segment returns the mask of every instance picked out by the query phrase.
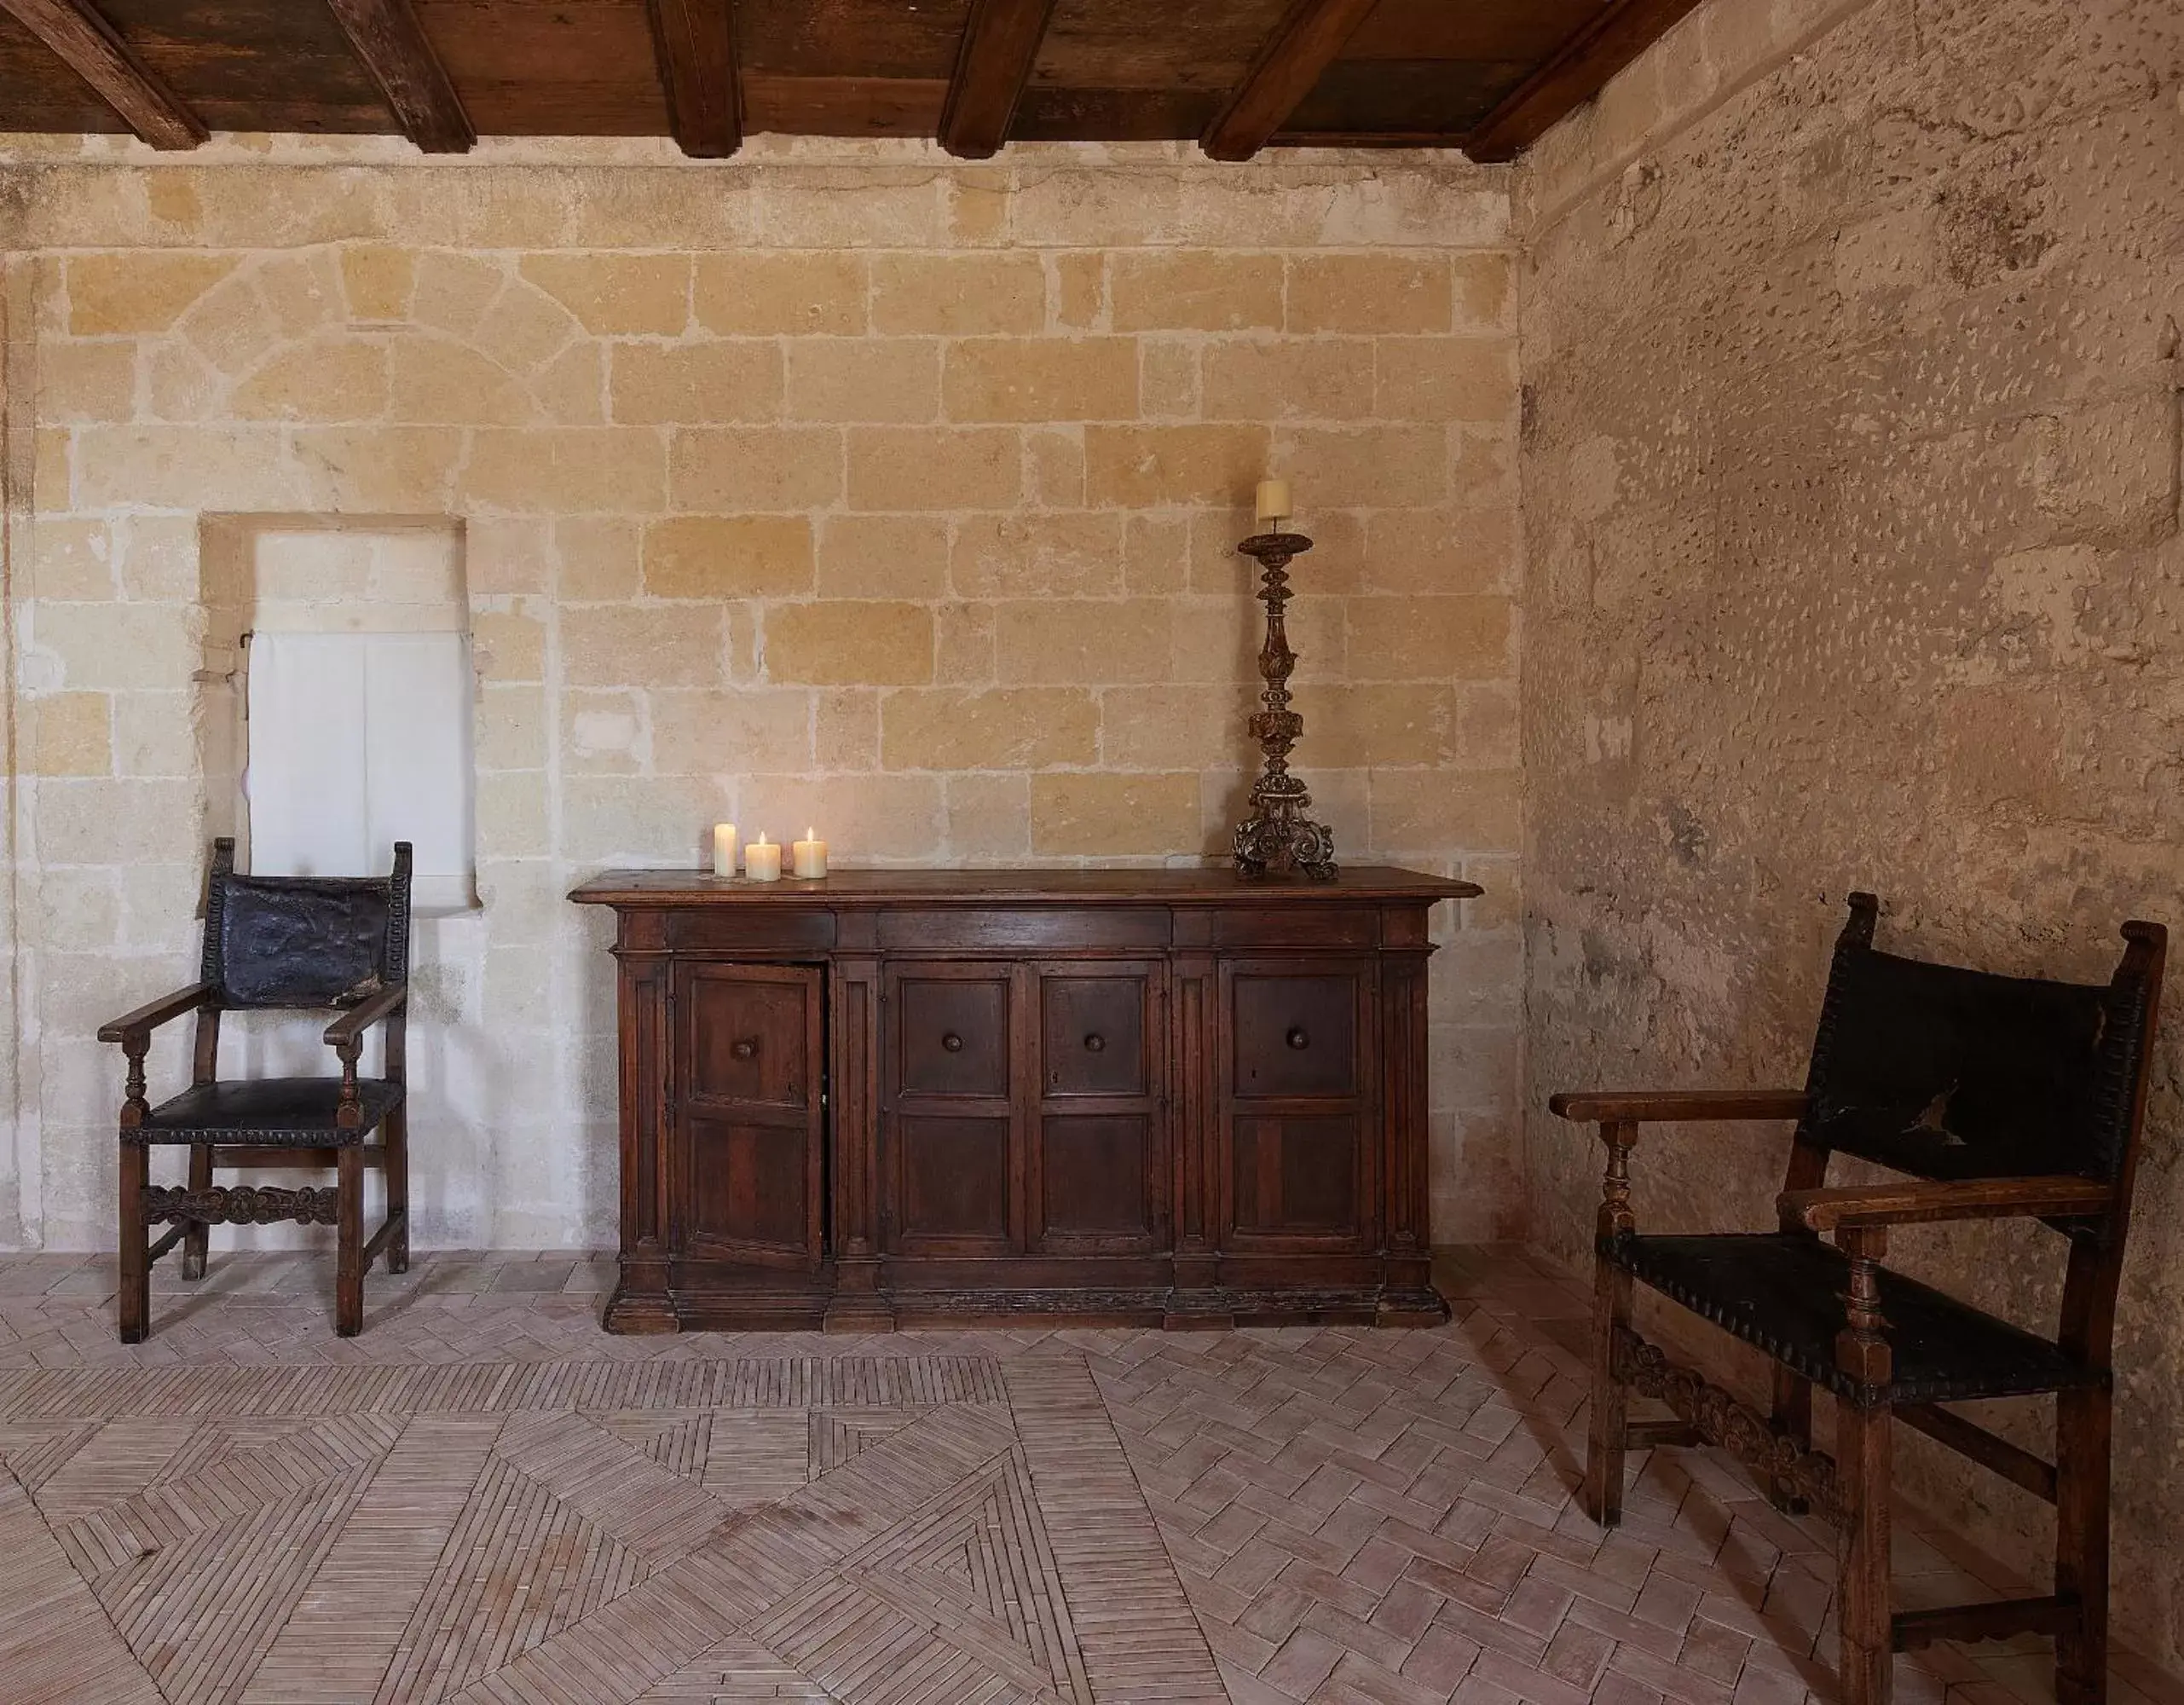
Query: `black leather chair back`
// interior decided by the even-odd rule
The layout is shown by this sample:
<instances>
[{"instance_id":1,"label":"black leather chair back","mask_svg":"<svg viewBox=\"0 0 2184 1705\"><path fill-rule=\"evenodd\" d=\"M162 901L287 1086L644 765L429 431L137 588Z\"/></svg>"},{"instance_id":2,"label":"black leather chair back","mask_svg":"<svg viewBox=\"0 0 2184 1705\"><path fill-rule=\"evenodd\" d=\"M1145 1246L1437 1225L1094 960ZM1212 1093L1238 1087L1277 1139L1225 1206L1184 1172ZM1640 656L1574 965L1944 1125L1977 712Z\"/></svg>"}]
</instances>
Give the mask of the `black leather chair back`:
<instances>
[{"instance_id":1,"label":"black leather chair back","mask_svg":"<svg viewBox=\"0 0 2184 1705\"><path fill-rule=\"evenodd\" d=\"M1807 1081L1812 1101L1800 1134L1811 1142L1936 1181L2067 1173L2115 1181L2122 1174L2130 1136L2147 990L2131 985L2087 985L1998 975L1901 957L1873 949L1869 921L1863 942L1854 922L1837 950Z\"/></svg>"},{"instance_id":2,"label":"black leather chair back","mask_svg":"<svg viewBox=\"0 0 2184 1705\"><path fill-rule=\"evenodd\" d=\"M352 1006L388 986L407 981L409 953L411 845L396 843L392 873L384 878L269 877L237 875L234 870L234 841L217 841L208 880L202 977L212 985L222 1009L325 1009Z\"/></svg>"}]
</instances>

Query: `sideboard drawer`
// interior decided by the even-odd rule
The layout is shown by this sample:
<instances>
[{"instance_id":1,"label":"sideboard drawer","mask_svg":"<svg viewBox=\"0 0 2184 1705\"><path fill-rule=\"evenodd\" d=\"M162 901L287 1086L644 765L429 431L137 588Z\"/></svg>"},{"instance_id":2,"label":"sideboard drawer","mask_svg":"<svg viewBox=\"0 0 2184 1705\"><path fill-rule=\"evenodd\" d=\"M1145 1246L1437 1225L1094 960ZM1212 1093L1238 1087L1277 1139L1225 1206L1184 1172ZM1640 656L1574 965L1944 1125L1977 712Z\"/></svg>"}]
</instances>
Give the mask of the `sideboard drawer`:
<instances>
[{"instance_id":1,"label":"sideboard drawer","mask_svg":"<svg viewBox=\"0 0 2184 1705\"><path fill-rule=\"evenodd\" d=\"M1006 967L949 975L906 971L894 978L890 992L892 1027L896 1044L896 1089L904 1095L1006 1097L1011 1090L1011 977Z\"/></svg>"},{"instance_id":2,"label":"sideboard drawer","mask_svg":"<svg viewBox=\"0 0 2184 1705\"><path fill-rule=\"evenodd\" d=\"M1052 971L1040 978L1041 1058L1044 1093L1050 1096L1143 1096L1150 1094L1147 1024L1151 1004L1148 997L1149 970L1134 968L1116 974L1082 974Z\"/></svg>"},{"instance_id":3,"label":"sideboard drawer","mask_svg":"<svg viewBox=\"0 0 2184 1705\"><path fill-rule=\"evenodd\" d=\"M1359 1093L1359 1029L1370 980L1369 966L1311 974L1237 970L1231 984L1234 1092L1239 1098L1349 1097Z\"/></svg>"},{"instance_id":4,"label":"sideboard drawer","mask_svg":"<svg viewBox=\"0 0 2184 1705\"><path fill-rule=\"evenodd\" d=\"M758 1106L800 1109L808 1105L817 1088L809 1067L808 1009L812 974L793 967L778 975L770 968L728 968L695 966L686 975L684 997L689 1011L688 1093L700 1101L728 1101Z\"/></svg>"}]
</instances>

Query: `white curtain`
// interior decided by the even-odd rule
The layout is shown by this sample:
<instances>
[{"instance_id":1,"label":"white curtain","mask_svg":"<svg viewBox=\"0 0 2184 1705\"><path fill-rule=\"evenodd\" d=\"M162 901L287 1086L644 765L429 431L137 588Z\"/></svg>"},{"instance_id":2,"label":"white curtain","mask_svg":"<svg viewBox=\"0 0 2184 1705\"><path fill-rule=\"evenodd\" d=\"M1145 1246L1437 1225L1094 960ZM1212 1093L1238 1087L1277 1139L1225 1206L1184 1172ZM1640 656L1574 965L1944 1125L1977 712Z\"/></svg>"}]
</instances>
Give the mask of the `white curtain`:
<instances>
[{"instance_id":1,"label":"white curtain","mask_svg":"<svg viewBox=\"0 0 2184 1705\"><path fill-rule=\"evenodd\" d=\"M419 906L465 906L473 900L472 676L469 636L460 633L327 633L274 632L252 635L247 657L247 798L251 870L260 875L364 876L387 871L395 841L413 842Z\"/></svg>"}]
</instances>

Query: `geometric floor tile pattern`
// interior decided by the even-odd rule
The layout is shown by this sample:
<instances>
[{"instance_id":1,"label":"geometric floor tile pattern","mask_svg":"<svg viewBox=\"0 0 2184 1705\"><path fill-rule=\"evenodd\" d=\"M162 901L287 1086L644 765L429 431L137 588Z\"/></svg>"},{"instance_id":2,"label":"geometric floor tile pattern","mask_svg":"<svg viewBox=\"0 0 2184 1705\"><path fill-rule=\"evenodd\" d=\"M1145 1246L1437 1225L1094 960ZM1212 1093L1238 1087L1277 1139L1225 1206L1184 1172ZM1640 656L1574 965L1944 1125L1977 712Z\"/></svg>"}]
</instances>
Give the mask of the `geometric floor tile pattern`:
<instances>
[{"instance_id":1,"label":"geometric floor tile pattern","mask_svg":"<svg viewBox=\"0 0 2184 1705\"><path fill-rule=\"evenodd\" d=\"M972 1354L813 1355L610 1362L15 1370L0 1377L0 1546L25 1589L0 1654L0 1696L10 1701L332 1702L629 1702L785 1696L853 1701L1093 1701L1139 1697L1224 1699L1215 1667L1080 1353L1060 1348L1005 1361Z\"/></svg>"},{"instance_id":2,"label":"geometric floor tile pattern","mask_svg":"<svg viewBox=\"0 0 2184 1705\"><path fill-rule=\"evenodd\" d=\"M1015 1329L830 1338L773 1333L609 1338L595 1324L608 1264L593 1258L421 1256L404 1278L373 1278L361 1338L332 1336L324 1257L227 1257L192 1288L162 1275L147 1344L114 1342L112 1258L0 1257L0 1702L454 1702L454 1705L655 1705L789 1699L869 1702L1463 1702L1465 1705L1801 1705L1831 1695L1831 1536L1779 1516L1712 1452L1635 1454L1624 1526L1603 1540L1573 1500L1582 1437L1582 1290L1536 1257L1502 1250L1459 1256L1440 1274L1456 1317L1441 1330L1289 1329L1207 1334ZM2049 1696L2045 1646L2023 1640L1898 1660L1904 1705L2041 1705ZM1912 1604L2025 1590L1950 1536L1906 1519L1898 1532L1897 1592ZM2120 1651L2111 1697L2119 1705L2184 1705L2167 1678Z\"/></svg>"}]
</instances>

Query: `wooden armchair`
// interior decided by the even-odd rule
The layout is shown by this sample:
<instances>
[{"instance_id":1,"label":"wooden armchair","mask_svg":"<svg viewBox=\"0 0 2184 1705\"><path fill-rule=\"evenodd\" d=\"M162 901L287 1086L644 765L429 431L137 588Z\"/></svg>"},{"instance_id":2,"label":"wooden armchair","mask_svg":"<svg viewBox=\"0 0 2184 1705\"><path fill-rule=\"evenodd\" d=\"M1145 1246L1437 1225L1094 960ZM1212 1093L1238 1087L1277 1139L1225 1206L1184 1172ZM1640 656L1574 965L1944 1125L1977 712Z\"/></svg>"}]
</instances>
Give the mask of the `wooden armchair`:
<instances>
[{"instance_id":1,"label":"wooden armchair","mask_svg":"<svg viewBox=\"0 0 2184 1705\"><path fill-rule=\"evenodd\" d=\"M361 1328L363 1274L383 1251L390 1273L407 1269L405 1020L410 935L411 844L397 842L387 878L273 878L236 875L232 840L218 840L208 875L201 980L101 1027L99 1039L122 1046L128 1066L119 1127L120 1280L117 1325L123 1342L140 1342L148 1334L150 1265L180 1243L186 1280L204 1276L210 1224L295 1222L337 1226L336 1332L352 1337ZM336 1011L323 1036L342 1068L337 1077L220 1080L217 1062L221 1014L240 1009ZM147 1101L145 1063L155 1028L191 1012L197 1015L192 1087L154 1107ZM336 1166L333 1188L215 1188L213 1168ZM187 1188L168 1188L147 1182L151 1147L186 1144L190 1151ZM388 1217L367 1243L361 1235L363 1171L367 1165L384 1168ZM384 1026L384 1076L366 1079L358 1071L366 1032ZM174 1227L153 1244L149 1228L171 1220Z\"/></svg>"},{"instance_id":2,"label":"wooden armchair","mask_svg":"<svg viewBox=\"0 0 2184 1705\"><path fill-rule=\"evenodd\" d=\"M1549 1105L1562 1118L1598 1124L1608 1159L1598 1224L1593 1382L1585 1505L1603 1527L1619 1521L1628 1445L1704 1442L1725 1446L1759 1473L1778 1507L1819 1510L1840 1528L1840 1689L1850 1705L1882 1705L1890 1696L1892 1653L1944 1639L1993 1639L2030 1630L2055 1636L2057 1697L2066 1705L2089 1705L2106 1696L2112 1332L2165 950L2164 928L2128 922L2122 962L2105 987L2010 979L1891 956L1872 947L1877 900L1855 893L1834 955L1804 1090L1557 1095ZM1890 1614L1891 1421L1901 1420L2057 1506L2054 1592L2029 1598ZM1797 1121L1776 1233L1642 1237L1633 1222L1627 1157L1645 1123L1771 1119ZM2059 1330L2053 1340L2027 1332L1883 1265L1891 1225L2010 1217L2038 1217L2065 1238L2069 1255ZM1643 1339L1630 1326L1633 1280L1715 1323L1774 1360L1772 1414L1765 1417ZM2046 1392L2057 1396L2055 1461L2051 1464L1942 1406L1954 1402ZM1910 1176L1907 1182L1826 1188L1829 1158L1838 1150ZM1835 1458L1811 1448L1811 1396L1818 1384L1836 1400ZM1633 1424L1626 1415L1630 1391L1666 1401L1676 1421Z\"/></svg>"}]
</instances>

